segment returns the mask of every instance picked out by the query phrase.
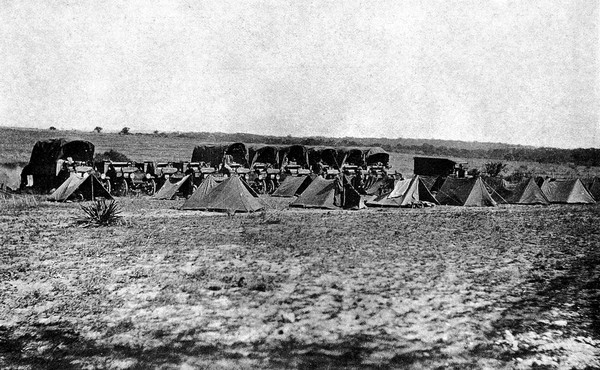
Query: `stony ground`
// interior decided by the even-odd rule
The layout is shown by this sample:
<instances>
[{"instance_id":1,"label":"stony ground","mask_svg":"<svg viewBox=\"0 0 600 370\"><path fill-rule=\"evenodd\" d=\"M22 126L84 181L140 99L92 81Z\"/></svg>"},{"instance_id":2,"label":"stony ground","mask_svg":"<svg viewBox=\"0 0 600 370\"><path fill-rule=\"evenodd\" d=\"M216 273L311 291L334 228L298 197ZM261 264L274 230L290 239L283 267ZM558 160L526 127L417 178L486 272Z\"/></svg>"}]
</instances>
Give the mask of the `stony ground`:
<instances>
[{"instance_id":1,"label":"stony ground","mask_svg":"<svg viewBox=\"0 0 600 370\"><path fill-rule=\"evenodd\" d=\"M5 205L0 215L0 368L331 368L503 368L590 369L600 367L600 264L599 236L600 206L502 207L489 210L448 207L414 210L315 211L289 210L270 199L271 210L257 214L232 216L179 211L180 201L154 201L147 199L121 199L124 219L121 225L101 228L82 228L76 222L82 215L78 204Z\"/></svg>"}]
</instances>

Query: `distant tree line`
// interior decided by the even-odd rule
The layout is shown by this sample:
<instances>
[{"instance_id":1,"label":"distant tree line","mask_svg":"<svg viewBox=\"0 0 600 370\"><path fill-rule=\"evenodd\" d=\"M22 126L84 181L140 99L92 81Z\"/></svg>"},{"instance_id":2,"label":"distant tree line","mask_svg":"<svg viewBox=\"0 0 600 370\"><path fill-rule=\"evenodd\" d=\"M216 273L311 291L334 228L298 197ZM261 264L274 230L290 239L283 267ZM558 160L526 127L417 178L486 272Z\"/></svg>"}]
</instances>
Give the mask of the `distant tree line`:
<instances>
[{"instance_id":1,"label":"distant tree line","mask_svg":"<svg viewBox=\"0 0 600 370\"><path fill-rule=\"evenodd\" d=\"M476 143L438 140L412 139L396 139L384 138L378 139L356 138L307 137L303 138L289 136L273 136L242 133L229 134L223 133L194 132L174 133L159 133L155 131L154 135L165 137L182 137L195 139L199 142L233 142L260 143L276 145L287 145L298 144L310 146L378 146L390 152L411 153L418 155L463 158L481 158L499 161L527 161L543 163L570 163L580 166L600 166L600 149L593 148L577 149L540 148L496 143ZM433 145L424 141L447 144L445 145ZM135 135L148 135L142 133Z\"/></svg>"}]
</instances>

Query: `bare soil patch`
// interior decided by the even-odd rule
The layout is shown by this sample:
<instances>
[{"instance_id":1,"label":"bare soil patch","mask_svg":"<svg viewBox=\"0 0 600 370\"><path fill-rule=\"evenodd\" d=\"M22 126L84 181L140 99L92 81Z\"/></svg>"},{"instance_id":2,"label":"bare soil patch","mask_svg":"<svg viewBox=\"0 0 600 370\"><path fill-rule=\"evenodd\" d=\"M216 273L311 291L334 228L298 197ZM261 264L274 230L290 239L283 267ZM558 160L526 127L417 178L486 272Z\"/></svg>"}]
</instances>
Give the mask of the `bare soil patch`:
<instances>
[{"instance_id":1,"label":"bare soil patch","mask_svg":"<svg viewBox=\"0 0 600 370\"><path fill-rule=\"evenodd\" d=\"M230 216L204 212L178 211L181 201L156 201L134 198L121 200L125 222L117 227L79 228L74 221L82 215L77 204L45 204L35 207L6 208L0 216L0 368L228 368L359 368L600 368L600 269L599 232L600 208L596 206L505 207L482 209L448 207L414 210L311 211L283 209L284 202L263 213Z\"/></svg>"}]
</instances>

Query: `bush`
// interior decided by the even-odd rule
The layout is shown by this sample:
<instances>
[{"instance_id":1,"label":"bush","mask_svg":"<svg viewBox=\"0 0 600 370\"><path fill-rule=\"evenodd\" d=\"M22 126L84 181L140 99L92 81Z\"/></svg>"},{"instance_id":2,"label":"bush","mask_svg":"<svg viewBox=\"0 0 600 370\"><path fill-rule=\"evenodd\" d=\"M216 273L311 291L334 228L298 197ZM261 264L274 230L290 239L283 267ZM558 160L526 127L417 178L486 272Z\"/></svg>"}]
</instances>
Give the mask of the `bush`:
<instances>
[{"instance_id":1,"label":"bush","mask_svg":"<svg viewBox=\"0 0 600 370\"><path fill-rule=\"evenodd\" d=\"M511 174L506 177L506 181L507 180L511 182L519 182L526 178L533 177L534 173L525 166L520 166L520 167L514 170Z\"/></svg>"},{"instance_id":2,"label":"bush","mask_svg":"<svg viewBox=\"0 0 600 370\"><path fill-rule=\"evenodd\" d=\"M120 221L121 217L120 215L121 211L119 205L113 200L107 202L106 200L99 200L89 205L81 205L81 208L85 215L83 222L87 226L110 226Z\"/></svg>"},{"instance_id":3,"label":"bush","mask_svg":"<svg viewBox=\"0 0 600 370\"><path fill-rule=\"evenodd\" d=\"M119 134L126 135L130 134L130 128L128 127L123 127L121 131L120 130Z\"/></svg>"},{"instance_id":4,"label":"bush","mask_svg":"<svg viewBox=\"0 0 600 370\"><path fill-rule=\"evenodd\" d=\"M487 162L489 163L485 163L484 173L491 177L497 177L507 166L505 163L501 162Z\"/></svg>"},{"instance_id":5,"label":"bush","mask_svg":"<svg viewBox=\"0 0 600 370\"><path fill-rule=\"evenodd\" d=\"M469 176L474 177L479 177L481 173L479 169L475 168L471 168L467 173Z\"/></svg>"},{"instance_id":6,"label":"bush","mask_svg":"<svg viewBox=\"0 0 600 370\"><path fill-rule=\"evenodd\" d=\"M108 161L123 162L127 162L131 161L127 156L119 152L112 149L101 154L98 153L94 158L94 162Z\"/></svg>"}]
</instances>

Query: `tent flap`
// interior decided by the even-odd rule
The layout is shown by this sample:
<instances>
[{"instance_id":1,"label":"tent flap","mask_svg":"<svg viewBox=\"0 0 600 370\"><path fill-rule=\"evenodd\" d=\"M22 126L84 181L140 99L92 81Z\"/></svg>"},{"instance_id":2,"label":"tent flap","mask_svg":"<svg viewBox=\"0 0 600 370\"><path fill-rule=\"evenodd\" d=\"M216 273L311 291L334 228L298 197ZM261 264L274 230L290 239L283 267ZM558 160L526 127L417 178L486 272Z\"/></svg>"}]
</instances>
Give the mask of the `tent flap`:
<instances>
[{"instance_id":1,"label":"tent flap","mask_svg":"<svg viewBox=\"0 0 600 370\"><path fill-rule=\"evenodd\" d=\"M496 203L490 195L481 179L482 178L460 178L448 177L440 189L436 196L436 198L440 204L446 205L465 206L496 206Z\"/></svg>"},{"instance_id":2,"label":"tent flap","mask_svg":"<svg viewBox=\"0 0 600 370\"><path fill-rule=\"evenodd\" d=\"M177 181L173 181L171 178L166 181L165 182L159 191L154 194L153 198L158 199L173 199L179 190L189 179L191 175L185 175L181 180Z\"/></svg>"},{"instance_id":3,"label":"tent flap","mask_svg":"<svg viewBox=\"0 0 600 370\"><path fill-rule=\"evenodd\" d=\"M367 202L367 206L392 207L412 207L430 204L439 204L435 198L428 189L426 184L418 175L411 179L401 180L396 182L393 190L386 194L379 196L374 199Z\"/></svg>"},{"instance_id":4,"label":"tent flap","mask_svg":"<svg viewBox=\"0 0 600 370\"><path fill-rule=\"evenodd\" d=\"M542 184L541 189L548 200L552 203L588 204L594 204L595 200L579 179L566 179L562 180L554 179L546 179Z\"/></svg>"},{"instance_id":5,"label":"tent flap","mask_svg":"<svg viewBox=\"0 0 600 370\"><path fill-rule=\"evenodd\" d=\"M92 175L86 174L82 177L76 174L72 173L53 193L48 196L47 200L59 201L76 200L74 199L83 200L92 200L96 198L114 199L96 177Z\"/></svg>"},{"instance_id":6,"label":"tent flap","mask_svg":"<svg viewBox=\"0 0 600 370\"><path fill-rule=\"evenodd\" d=\"M307 175L305 176L288 176L283 180L279 186L271 196L276 197L291 197L300 195L309 185L312 181L311 177Z\"/></svg>"},{"instance_id":7,"label":"tent flap","mask_svg":"<svg viewBox=\"0 0 600 370\"><path fill-rule=\"evenodd\" d=\"M260 201L256 193L251 190L238 176L232 176L218 184L210 177L204 180L194 194L183 204L182 209L189 210L203 210L227 212L253 212L262 209L263 205ZM206 183L208 185L202 186Z\"/></svg>"}]
</instances>

